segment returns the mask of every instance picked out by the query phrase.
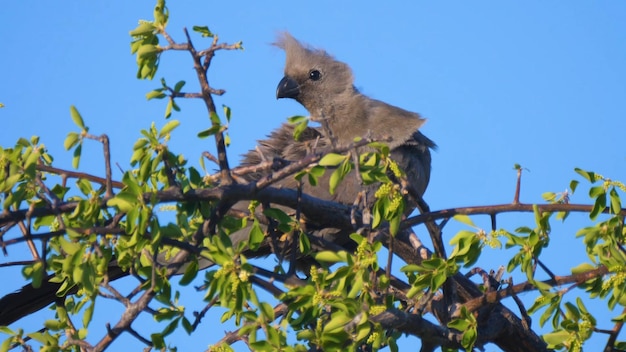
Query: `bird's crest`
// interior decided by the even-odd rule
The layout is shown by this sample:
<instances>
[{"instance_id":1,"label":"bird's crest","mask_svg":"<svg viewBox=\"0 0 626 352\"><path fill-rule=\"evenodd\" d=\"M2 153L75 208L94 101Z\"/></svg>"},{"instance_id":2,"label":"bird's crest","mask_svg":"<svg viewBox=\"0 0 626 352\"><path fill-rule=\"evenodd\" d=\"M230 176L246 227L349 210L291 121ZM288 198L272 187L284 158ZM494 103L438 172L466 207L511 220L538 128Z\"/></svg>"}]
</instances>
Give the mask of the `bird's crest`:
<instances>
[{"instance_id":1,"label":"bird's crest","mask_svg":"<svg viewBox=\"0 0 626 352\"><path fill-rule=\"evenodd\" d=\"M316 69L325 68L331 70L335 76L345 83L352 85L353 79L351 70L348 65L335 59L332 55L328 54L325 50L314 48L308 45L302 43L295 38L288 32L281 32L278 36L277 40L272 44L284 50L286 54L285 69L285 74L294 76L306 74L312 69Z\"/></svg>"}]
</instances>

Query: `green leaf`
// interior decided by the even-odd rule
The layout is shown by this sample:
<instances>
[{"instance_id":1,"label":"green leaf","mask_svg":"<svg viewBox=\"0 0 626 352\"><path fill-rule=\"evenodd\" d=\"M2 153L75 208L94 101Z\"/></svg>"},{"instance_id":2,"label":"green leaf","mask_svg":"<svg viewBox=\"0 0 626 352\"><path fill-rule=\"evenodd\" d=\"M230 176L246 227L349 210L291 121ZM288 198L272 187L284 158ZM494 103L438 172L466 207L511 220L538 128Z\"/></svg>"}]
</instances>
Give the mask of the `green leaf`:
<instances>
[{"instance_id":1,"label":"green leaf","mask_svg":"<svg viewBox=\"0 0 626 352\"><path fill-rule=\"evenodd\" d=\"M590 188L589 195L591 198L595 198L605 193L606 192L604 187L602 186L597 186Z\"/></svg>"},{"instance_id":2,"label":"green leaf","mask_svg":"<svg viewBox=\"0 0 626 352\"><path fill-rule=\"evenodd\" d=\"M571 269L572 274L579 274L588 272L595 269L596 268L592 265L588 263L583 263Z\"/></svg>"},{"instance_id":3,"label":"green leaf","mask_svg":"<svg viewBox=\"0 0 626 352\"><path fill-rule=\"evenodd\" d=\"M272 321L276 318L275 317L274 311L271 305L265 302L262 302L259 307L262 313L263 314L267 321Z\"/></svg>"},{"instance_id":4,"label":"green leaf","mask_svg":"<svg viewBox=\"0 0 626 352\"><path fill-rule=\"evenodd\" d=\"M344 326L352 320L352 318L345 313L343 312L337 312L333 314L332 315L330 321L325 325L323 329L325 333L331 332L335 330L343 328Z\"/></svg>"},{"instance_id":5,"label":"green leaf","mask_svg":"<svg viewBox=\"0 0 626 352\"><path fill-rule=\"evenodd\" d=\"M322 262L333 263L345 261L346 258L345 253L341 256L339 252L329 251L320 251L322 252L315 253L314 256L315 260Z\"/></svg>"},{"instance_id":6,"label":"green leaf","mask_svg":"<svg viewBox=\"0 0 626 352\"><path fill-rule=\"evenodd\" d=\"M263 214L268 217L271 218L275 219L281 224L288 224L292 222L292 218L282 210L278 208L267 208L263 210Z\"/></svg>"},{"instance_id":7,"label":"green leaf","mask_svg":"<svg viewBox=\"0 0 626 352\"><path fill-rule=\"evenodd\" d=\"M78 133L74 132L69 132L64 142L64 146L65 150L69 150L73 147L78 143L80 139L80 135Z\"/></svg>"},{"instance_id":8,"label":"green leaf","mask_svg":"<svg viewBox=\"0 0 626 352\"><path fill-rule=\"evenodd\" d=\"M447 324L448 327L451 328L455 329L459 331L463 331L467 329L470 325L469 321L462 319L457 319L452 321Z\"/></svg>"},{"instance_id":9,"label":"green leaf","mask_svg":"<svg viewBox=\"0 0 626 352\"><path fill-rule=\"evenodd\" d=\"M614 214L619 214L621 211L621 201L619 196L617 192L613 186L610 191L611 211Z\"/></svg>"},{"instance_id":10,"label":"green leaf","mask_svg":"<svg viewBox=\"0 0 626 352\"><path fill-rule=\"evenodd\" d=\"M135 28L136 29L130 31L129 34L134 37L141 36L153 33L155 29L154 25L150 22L145 21L141 23Z\"/></svg>"},{"instance_id":11,"label":"green leaf","mask_svg":"<svg viewBox=\"0 0 626 352\"><path fill-rule=\"evenodd\" d=\"M231 116L231 108L225 105L223 105L223 108L225 116L227 120L227 122L230 122Z\"/></svg>"},{"instance_id":12,"label":"green leaf","mask_svg":"<svg viewBox=\"0 0 626 352\"><path fill-rule=\"evenodd\" d=\"M453 219L462 223L468 225L472 227L476 227L476 226L468 215L462 214L458 214L454 216Z\"/></svg>"},{"instance_id":13,"label":"green leaf","mask_svg":"<svg viewBox=\"0 0 626 352\"><path fill-rule=\"evenodd\" d=\"M570 187L572 194L574 193L576 189L579 184L579 181L575 180L572 180L570 183Z\"/></svg>"},{"instance_id":14,"label":"green leaf","mask_svg":"<svg viewBox=\"0 0 626 352\"><path fill-rule=\"evenodd\" d=\"M137 54L137 59L139 60L143 60L150 59L156 57L156 54L160 52L160 49L155 45L150 44L146 44L139 47L136 54Z\"/></svg>"},{"instance_id":15,"label":"green leaf","mask_svg":"<svg viewBox=\"0 0 626 352\"><path fill-rule=\"evenodd\" d=\"M94 302L92 301L85 310L84 314L83 315L83 320L82 320L84 328L85 327L87 327L90 323L92 319L95 306Z\"/></svg>"},{"instance_id":16,"label":"green leaf","mask_svg":"<svg viewBox=\"0 0 626 352\"><path fill-rule=\"evenodd\" d=\"M180 285L184 285L183 286L187 285L193 281L197 275L199 269L199 265L198 260L191 260L188 264L186 268L183 276L180 281Z\"/></svg>"},{"instance_id":17,"label":"green leaf","mask_svg":"<svg viewBox=\"0 0 626 352\"><path fill-rule=\"evenodd\" d=\"M221 125L221 121L219 115L215 112L211 112L210 115L210 120L213 125Z\"/></svg>"},{"instance_id":18,"label":"green leaf","mask_svg":"<svg viewBox=\"0 0 626 352\"><path fill-rule=\"evenodd\" d=\"M79 144L74 150L72 161L72 166L74 169L78 169L79 166L82 149L82 144Z\"/></svg>"},{"instance_id":19,"label":"green leaf","mask_svg":"<svg viewBox=\"0 0 626 352\"><path fill-rule=\"evenodd\" d=\"M169 16L169 11L165 5L165 0L157 0L157 4L154 9L153 13L154 17L154 23L164 28L166 26Z\"/></svg>"},{"instance_id":20,"label":"green leaf","mask_svg":"<svg viewBox=\"0 0 626 352\"><path fill-rule=\"evenodd\" d=\"M589 216L591 220L595 220L599 214L603 212L606 207L606 193L602 193L597 197L591 212Z\"/></svg>"},{"instance_id":21,"label":"green leaf","mask_svg":"<svg viewBox=\"0 0 626 352\"><path fill-rule=\"evenodd\" d=\"M16 335L16 332L15 332L8 327L6 326L0 326L0 332L9 335Z\"/></svg>"},{"instance_id":22,"label":"green leaf","mask_svg":"<svg viewBox=\"0 0 626 352\"><path fill-rule=\"evenodd\" d=\"M338 165L346 160L347 160L348 156L346 155L342 155L334 153L331 153L327 154L320 160L318 164L322 166L327 166L333 167Z\"/></svg>"},{"instance_id":23,"label":"green leaf","mask_svg":"<svg viewBox=\"0 0 626 352\"><path fill-rule=\"evenodd\" d=\"M170 97L166 106L165 114L165 118L167 119L170 117L171 117L172 110L174 103L174 102L173 98Z\"/></svg>"},{"instance_id":24,"label":"green leaf","mask_svg":"<svg viewBox=\"0 0 626 352\"><path fill-rule=\"evenodd\" d=\"M186 83L184 80L182 80L177 82L174 88L174 92L179 93Z\"/></svg>"},{"instance_id":25,"label":"green leaf","mask_svg":"<svg viewBox=\"0 0 626 352\"><path fill-rule=\"evenodd\" d=\"M583 170L579 168L574 168L575 172L576 172L582 176L590 182L593 183L596 181L596 177L594 172L590 172Z\"/></svg>"},{"instance_id":26,"label":"green leaf","mask_svg":"<svg viewBox=\"0 0 626 352\"><path fill-rule=\"evenodd\" d=\"M545 201L553 203L556 199L556 193L552 192L546 192L541 195L541 196Z\"/></svg>"},{"instance_id":27,"label":"green leaf","mask_svg":"<svg viewBox=\"0 0 626 352\"><path fill-rule=\"evenodd\" d=\"M193 26L192 29L194 31L200 33L202 37L212 37L215 35L209 30L208 26Z\"/></svg>"},{"instance_id":28,"label":"green leaf","mask_svg":"<svg viewBox=\"0 0 626 352\"><path fill-rule=\"evenodd\" d=\"M548 343L548 347L551 348L556 348L556 347L561 345L567 340L570 338L570 333L564 330L560 330L558 331L557 331L545 334L542 336L545 342Z\"/></svg>"},{"instance_id":29,"label":"green leaf","mask_svg":"<svg viewBox=\"0 0 626 352\"><path fill-rule=\"evenodd\" d=\"M84 122L82 117L74 105L71 105L70 108L71 117L73 121L77 126L83 130L85 130L85 127Z\"/></svg>"},{"instance_id":30,"label":"green leaf","mask_svg":"<svg viewBox=\"0 0 626 352\"><path fill-rule=\"evenodd\" d=\"M157 89L152 91L151 91L146 94L146 98L147 100L156 99L162 99L168 96L166 94L162 92L162 89Z\"/></svg>"},{"instance_id":31,"label":"green leaf","mask_svg":"<svg viewBox=\"0 0 626 352\"><path fill-rule=\"evenodd\" d=\"M159 333L153 333L152 335L151 333L151 338L154 348L159 349L164 349L165 347L165 343L163 335Z\"/></svg>"},{"instance_id":32,"label":"green leaf","mask_svg":"<svg viewBox=\"0 0 626 352\"><path fill-rule=\"evenodd\" d=\"M403 212L397 212L396 214L389 219L388 218L389 224L389 226L390 234L395 237L397 234L399 230L402 219Z\"/></svg>"},{"instance_id":33,"label":"green leaf","mask_svg":"<svg viewBox=\"0 0 626 352\"><path fill-rule=\"evenodd\" d=\"M578 321L581 317L580 313L578 309L574 304L570 302L566 302L564 305L565 309L565 315L567 319L574 321Z\"/></svg>"},{"instance_id":34,"label":"green leaf","mask_svg":"<svg viewBox=\"0 0 626 352\"><path fill-rule=\"evenodd\" d=\"M54 319L49 319L44 322L44 326L48 329L53 331L57 331L60 330L65 327L66 324L65 324L58 320Z\"/></svg>"},{"instance_id":35,"label":"green leaf","mask_svg":"<svg viewBox=\"0 0 626 352\"><path fill-rule=\"evenodd\" d=\"M300 141L300 137L302 134L306 129L308 125L308 120L305 120L304 122L298 123L294 129L293 134L294 140L299 141Z\"/></svg>"},{"instance_id":36,"label":"green leaf","mask_svg":"<svg viewBox=\"0 0 626 352\"><path fill-rule=\"evenodd\" d=\"M119 193L114 197L107 201L107 206L113 207L113 206L117 207L120 211L124 212L128 212L135 208L137 203L137 198L131 194L123 191Z\"/></svg>"},{"instance_id":37,"label":"green leaf","mask_svg":"<svg viewBox=\"0 0 626 352\"><path fill-rule=\"evenodd\" d=\"M299 237L299 247L300 251L303 255L307 255L311 250L311 245L308 237L305 233L301 233Z\"/></svg>"},{"instance_id":38,"label":"green leaf","mask_svg":"<svg viewBox=\"0 0 626 352\"><path fill-rule=\"evenodd\" d=\"M260 246L264 239L264 234L260 227L259 221L255 219L252 226L251 225L250 233L248 241L248 246L252 251L256 251Z\"/></svg>"},{"instance_id":39,"label":"green leaf","mask_svg":"<svg viewBox=\"0 0 626 352\"><path fill-rule=\"evenodd\" d=\"M331 174L329 181L329 193L334 196L335 191L339 184L344 178L352 169L352 165L349 161L346 155L346 158L342 164Z\"/></svg>"},{"instance_id":40,"label":"green leaf","mask_svg":"<svg viewBox=\"0 0 626 352\"><path fill-rule=\"evenodd\" d=\"M93 190L93 188L91 184L87 179L81 179L83 178L76 180L76 184L77 186L84 195L89 195Z\"/></svg>"},{"instance_id":41,"label":"green leaf","mask_svg":"<svg viewBox=\"0 0 626 352\"><path fill-rule=\"evenodd\" d=\"M205 130L198 133L198 137L201 138L205 138L220 132L224 130L223 126L219 125L214 125L210 128Z\"/></svg>"},{"instance_id":42,"label":"green leaf","mask_svg":"<svg viewBox=\"0 0 626 352\"><path fill-rule=\"evenodd\" d=\"M308 117L299 115L294 116L290 117L287 119L290 124L298 124L303 122L308 121Z\"/></svg>"},{"instance_id":43,"label":"green leaf","mask_svg":"<svg viewBox=\"0 0 626 352\"><path fill-rule=\"evenodd\" d=\"M158 137L159 139L169 134L169 133L180 125L180 121L176 120L172 120L167 123L163 127L159 133Z\"/></svg>"}]
</instances>

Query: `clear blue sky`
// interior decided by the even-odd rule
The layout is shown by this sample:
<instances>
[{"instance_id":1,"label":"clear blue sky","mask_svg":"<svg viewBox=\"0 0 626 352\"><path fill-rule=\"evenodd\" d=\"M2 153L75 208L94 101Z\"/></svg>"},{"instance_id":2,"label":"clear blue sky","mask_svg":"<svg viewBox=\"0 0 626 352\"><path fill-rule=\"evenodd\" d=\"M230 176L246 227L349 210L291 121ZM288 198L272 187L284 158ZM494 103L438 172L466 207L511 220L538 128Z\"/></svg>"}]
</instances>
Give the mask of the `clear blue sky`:
<instances>
[{"instance_id":1,"label":"clear blue sky","mask_svg":"<svg viewBox=\"0 0 626 352\"><path fill-rule=\"evenodd\" d=\"M624 147L626 107L626 1L552 1L497 2L439 1L390 2L321 0L313 2L170 1L169 33L177 40L183 41L183 26L207 25L226 42L244 41L245 52L219 52L209 75L213 87L227 89L227 94L215 100L232 108L233 116L229 131L233 141L230 151L231 163L289 116L307 113L295 101L275 100L275 88L282 75L283 53L270 45L278 31L287 30L301 40L325 49L353 67L358 89L370 96L419 113L430 119L422 131L440 145L433 157L432 181L424 199L435 209L511 202L515 183L515 162L531 170L523 176L522 202L540 202L543 191L563 192L574 177L573 167L589 169L626 182L626 151ZM71 168L70 155L62 150L66 132L76 130L69 116L69 105L76 105L94 134L107 133L111 139L113 161L128 170L133 143L152 121L162 127L164 102L146 101L143 94L159 86L158 81L150 82L135 80L135 59L130 55L128 31L135 27L138 19L152 19L152 0L125 2L56 2L14 1L4 3L0 16L1 53L0 58L0 102L7 106L0 110L0 146L9 147L21 136L39 135L55 158L55 166ZM201 151L214 149L212 141L196 139L196 133L209 125L200 101L178 101L183 111L172 116L182 122L169 145L197 164ZM554 230L551 267L561 274L585 259L573 231L584 222L584 216ZM172 83L179 79L187 80L186 90L196 90L192 66L187 53L166 53L156 78L165 77ZM226 328L206 322L204 330L189 338L182 335L171 340L182 350L198 350L222 337ZM93 143L83 149L84 155L98 155L82 162L81 171L103 173L100 147ZM0 295L10 291L22 280L19 272L2 269L6 284L0 288ZM488 270L503 264L504 252L492 251L478 264ZM522 215L504 216L499 224L512 230L529 219ZM572 202L589 202L584 190L573 195ZM136 342L126 335L112 351ZM39 319L24 320L27 330L36 330ZM606 315L600 315L600 328L612 328ZM93 325L94 337L100 338L102 329ZM2 261L26 259L11 254ZM536 293L525 294L525 302L534 300ZM415 339L409 338L404 346L415 346ZM451 227L445 235L449 239L456 232ZM197 47L209 44L196 37ZM478 220L487 229L487 219ZM607 341L600 335L597 344Z\"/></svg>"}]
</instances>

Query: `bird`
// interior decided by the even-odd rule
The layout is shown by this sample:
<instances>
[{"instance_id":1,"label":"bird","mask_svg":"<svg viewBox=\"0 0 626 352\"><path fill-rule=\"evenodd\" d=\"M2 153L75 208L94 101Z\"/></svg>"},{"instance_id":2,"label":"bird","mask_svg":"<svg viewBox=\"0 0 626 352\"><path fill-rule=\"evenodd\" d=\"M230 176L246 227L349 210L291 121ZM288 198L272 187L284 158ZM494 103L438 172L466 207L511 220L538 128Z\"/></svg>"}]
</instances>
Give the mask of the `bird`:
<instances>
[{"instance_id":1,"label":"bird","mask_svg":"<svg viewBox=\"0 0 626 352\"><path fill-rule=\"evenodd\" d=\"M347 147L357 138L369 137L375 140L386 140L391 152L391 158L397 162L407 174L409 185L422 197L430 180L431 166L431 150L436 148L436 144L418 130L427 121L421 115L366 96L355 87L352 71L348 65L336 59L325 51L302 43L287 32L282 32L274 44L285 51L286 57L283 77L277 86L276 99L287 98L296 100L309 112L311 120L322 125L307 135L320 135L324 137L326 147ZM325 199L330 199L345 204L353 203L359 186L342 184L342 192L335 196L323 193L323 189L316 190ZM290 159L294 156L283 153L283 157Z\"/></svg>"},{"instance_id":2,"label":"bird","mask_svg":"<svg viewBox=\"0 0 626 352\"><path fill-rule=\"evenodd\" d=\"M286 56L283 78L279 81L276 91L276 99L295 99L309 112L311 121L321 124L317 127L307 127L300 135L298 140L294 140L294 127L286 124L271 132L267 139L258 141L258 147L245 154L241 163L242 167L256 165L263 161L278 159L288 162L300 161L313 151L324 153L350 146L358 137L366 137L376 140L385 140L390 149L390 156L405 173L408 186L415 192L414 196L422 197L429 183L431 170L431 150L436 149L436 144L418 130L426 120L420 115L366 96L355 87L352 71L348 65L336 59L325 51L302 43L287 32L282 32L274 44L285 51ZM276 183L276 186L290 188L302 187L304 193L322 199L349 205L354 204L360 192L365 192L366 207L372 207L379 184L363 185L357 177L345 177L333 193L329 190L330 172L326 172L318 181L316 187L304 182L300 185L292 178L286 178ZM341 236L341 230L332 228L329 224L312 224L308 220L307 224L313 236L322 237L345 246L349 240L347 236ZM246 240L248 233L244 230L233 234L236 241ZM407 215L415 209L417 199L408 202L405 211ZM248 174L248 181L253 182L264 176L260 173ZM245 209L248 204L241 202L233 207Z\"/></svg>"},{"instance_id":3,"label":"bird","mask_svg":"<svg viewBox=\"0 0 626 352\"><path fill-rule=\"evenodd\" d=\"M285 31L274 44L286 52L284 76L277 85L276 99L294 99L306 108L314 122L318 122L321 126L308 126L301 134L298 140L294 140L294 125L283 124L264 139L257 142L258 146L242 156L240 166L256 165L267 160L278 159L288 162L299 161L312 152L323 153L351 145L356 138L367 137L376 140L386 140L390 150L390 157L404 170L408 184L422 197L430 180L431 166L431 150L436 149L436 144L419 131L425 121L420 115L366 96L355 89L352 71L348 65L336 59L323 50L313 48L300 42ZM61 284L51 281L53 274L43 280L41 287L36 288L29 284L16 292L0 298L0 326L8 325L57 301L56 293ZM329 172L326 172L315 187L306 183L302 185L304 193L325 200L351 205L360 191L374 192L377 185L364 186L354 177L345 178L335 192L329 192ZM242 176L246 182L255 182L268 175L272 170L250 173ZM113 280L128 275L113 263L109 268L109 279ZM295 178L285 178L274 185L294 189L299 186ZM337 231L322 228L328 224L308 224L318 234L337 234ZM245 241L248 231L241 231L233 235L232 242ZM238 202L233 208L247 209L247 202ZM209 267L210 261L201 267ZM266 247L261 253L268 254ZM69 294L76 293L74 288Z\"/></svg>"}]
</instances>

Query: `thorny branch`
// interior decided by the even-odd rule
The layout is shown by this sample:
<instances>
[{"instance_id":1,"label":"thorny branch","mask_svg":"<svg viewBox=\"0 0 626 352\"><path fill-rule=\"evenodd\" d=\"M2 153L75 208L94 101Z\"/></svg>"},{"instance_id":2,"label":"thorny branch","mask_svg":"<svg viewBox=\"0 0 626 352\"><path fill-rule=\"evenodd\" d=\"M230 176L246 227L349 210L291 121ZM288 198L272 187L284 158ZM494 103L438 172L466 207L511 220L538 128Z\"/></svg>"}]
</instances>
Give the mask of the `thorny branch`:
<instances>
[{"instance_id":1,"label":"thorny branch","mask_svg":"<svg viewBox=\"0 0 626 352\"><path fill-rule=\"evenodd\" d=\"M349 207L301 194L296 190L270 188L278 181L310 166L320 160L322 154L312 154L299 161L285 164L283 168L253 184L238 184L233 177L256 171L273 169L276 161L268 161L256 166L230 169L226 154L224 136L220 130L215 136L218 155L216 160L220 168L219 184L216 188L191 190L184 193L176 183L172 173L167 174L171 188L153 193L146 193L143 197L158 203L171 202L196 202L218 200L227 204L242 200L258 199L268 203L280 204L294 208L311 218L323 216L325 221L350 228L356 214ZM517 185L513 204L454 208L431 212L424 201L417 197L423 213L403 221L401 228L406 229L418 224L428 224L438 256L445 258L445 249L442 244L441 231L443 224L437 227L434 221L448 219L458 214L472 215L483 214L491 216L495 228L495 215L510 212L533 212L533 205L519 203L521 169L518 169ZM423 345L442 346L453 348L461 347L462 334L426 320L419 315L391 309L370 319L395 330L422 337ZM216 51L240 49L239 44L218 44L218 37L214 36L210 49L196 51L187 29L183 29L188 42L181 44L177 43L164 31L160 32L170 44L162 49L187 51L191 54L202 93L177 93L170 90L172 97L203 98L212 123L216 124L213 118L217 114L212 95L224 94L224 90L212 88L209 83L207 73ZM17 224L21 229L25 237L5 240L0 236L0 243L2 247L24 241L43 240L65 234L68 229L39 234L30 233L30 219L55 214L67 214L76 210L77 202L63 202L52 197L53 193L46 191L47 195L54 200L43 207L6 211L0 214L0 235ZM123 332L128 332L148 345L152 343L132 329L131 324L141 312L146 310L149 302L157 295L154 287L147 290L134 302L120 294L106 281L102 286L112 293L109 297L124 303L126 310L120 319L95 346L69 337L66 341L85 350L101 351L105 349ZM101 208L107 208L105 200L114 196L113 188L121 189L125 185L112 179L109 144L107 135L85 137L95 139L103 143L105 162L105 178L78 172L64 170L40 164L36 167L40 171L59 175L65 179L69 177L85 179L105 186L106 194L101 203ZM503 299L524 292L537 289L529 281L497 290L489 290L480 296L463 303L473 312L485 306L497 304ZM305 284L290 270L288 275L280 275L255 266L255 276L251 277L252 282L273 294L278 295L283 292L274 286L273 281L294 285ZM608 270L604 265L587 272L566 276L553 276L544 282L551 285L579 284L608 274ZM189 254L198 252L198 247L170 240L169 244L182 248L167 267L167 277L174 275L185 262ZM590 212L593 206L577 204L546 204L537 206L540 212ZM113 234L126 235L123 229L115 226L70 229L80 233ZM622 328L622 323L618 323L610 333L607 349L614 344L617 335ZM409 288L406 283L394 278L394 288L405 295ZM205 314L216 302L212 301L196 317L195 328ZM226 335L221 342L230 343L241 338L234 332ZM274 309L277 318L285 314L287 305L279 304ZM367 144L370 140L364 140L349 147L346 151ZM626 217L626 209L622 209L620 214ZM379 273L392 277L388 271ZM258 276L265 276L270 280L263 280ZM24 219L29 221L28 225L23 224Z\"/></svg>"}]
</instances>

